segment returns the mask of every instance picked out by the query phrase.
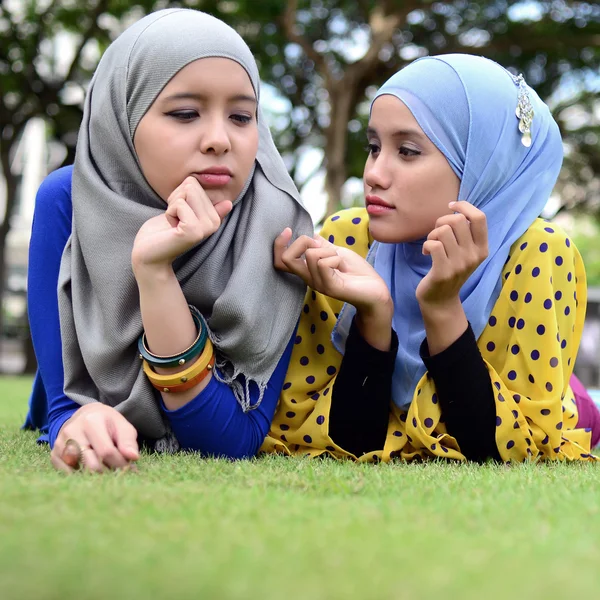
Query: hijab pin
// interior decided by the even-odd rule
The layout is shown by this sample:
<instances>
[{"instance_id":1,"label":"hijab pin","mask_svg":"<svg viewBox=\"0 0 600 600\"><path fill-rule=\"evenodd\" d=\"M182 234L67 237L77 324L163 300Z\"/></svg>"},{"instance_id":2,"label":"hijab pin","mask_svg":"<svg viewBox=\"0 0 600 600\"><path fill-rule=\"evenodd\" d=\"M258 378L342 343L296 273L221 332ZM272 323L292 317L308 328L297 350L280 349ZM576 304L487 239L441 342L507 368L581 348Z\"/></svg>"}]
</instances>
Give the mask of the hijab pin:
<instances>
[{"instance_id":1,"label":"hijab pin","mask_svg":"<svg viewBox=\"0 0 600 600\"><path fill-rule=\"evenodd\" d=\"M518 128L522 135L521 142L525 147L530 147L532 142L531 131L531 127L534 113L529 93L524 78L522 74L515 76L511 74L513 81L518 88L518 102L515 113L519 121Z\"/></svg>"}]
</instances>

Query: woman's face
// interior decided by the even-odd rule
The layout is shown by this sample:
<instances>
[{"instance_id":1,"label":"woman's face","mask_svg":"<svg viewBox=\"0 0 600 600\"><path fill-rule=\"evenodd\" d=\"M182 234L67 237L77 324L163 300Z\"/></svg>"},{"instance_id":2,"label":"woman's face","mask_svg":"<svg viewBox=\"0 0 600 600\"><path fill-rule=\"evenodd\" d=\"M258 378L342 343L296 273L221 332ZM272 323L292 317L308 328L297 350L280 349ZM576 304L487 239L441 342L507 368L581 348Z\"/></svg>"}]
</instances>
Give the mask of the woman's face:
<instances>
[{"instance_id":1,"label":"woman's face","mask_svg":"<svg viewBox=\"0 0 600 600\"><path fill-rule=\"evenodd\" d=\"M370 153L364 169L364 188L367 209L369 213L370 232L377 241L392 243L414 241L427 236L435 227L436 219L451 212L447 204L458 199L460 182L444 156L426 136L405 104L394 95L381 95L373 103L367 134Z\"/></svg>"},{"instance_id":2,"label":"woman's face","mask_svg":"<svg viewBox=\"0 0 600 600\"><path fill-rule=\"evenodd\" d=\"M187 176L194 176L206 192L214 205L224 200L234 201L242 190L254 163L258 149L257 102L248 73L236 62L230 59L210 57L194 61L181 70L170 80L141 120L134 135L134 144L143 173L150 185L165 202L170 194Z\"/></svg>"}]
</instances>

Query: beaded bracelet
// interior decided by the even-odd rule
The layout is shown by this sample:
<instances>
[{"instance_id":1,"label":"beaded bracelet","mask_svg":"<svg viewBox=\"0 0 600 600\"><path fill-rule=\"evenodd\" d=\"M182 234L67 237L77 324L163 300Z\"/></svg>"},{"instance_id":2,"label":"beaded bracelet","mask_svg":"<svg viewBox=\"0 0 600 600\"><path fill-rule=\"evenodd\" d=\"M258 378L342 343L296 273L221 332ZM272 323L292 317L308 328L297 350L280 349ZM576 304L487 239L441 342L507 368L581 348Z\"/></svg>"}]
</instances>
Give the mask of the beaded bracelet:
<instances>
[{"instance_id":1,"label":"beaded bracelet","mask_svg":"<svg viewBox=\"0 0 600 600\"><path fill-rule=\"evenodd\" d=\"M155 367L169 368L182 366L191 359L197 356L201 353L205 346L208 335L208 329L204 322L201 313L194 307L190 305L189 307L194 321L198 330L197 336L192 345L179 354L170 356L164 356L156 355L150 352L147 347L145 332L141 334L138 340L138 345L139 357Z\"/></svg>"},{"instance_id":2,"label":"beaded bracelet","mask_svg":"<svg viewBox=\"0 0 600 600\"><path fill-rule=\"evenodd\" d=\"M212 371L215 361L214 350L211 340L207 339L205 347L198 360L185 370L177 373L165 375L159 374L152 370L151 366L145 359L143 362L143 370L153 386L161 392L170 392L174 393L186 391L199 383Z\"/></svg>"}]
</instances>

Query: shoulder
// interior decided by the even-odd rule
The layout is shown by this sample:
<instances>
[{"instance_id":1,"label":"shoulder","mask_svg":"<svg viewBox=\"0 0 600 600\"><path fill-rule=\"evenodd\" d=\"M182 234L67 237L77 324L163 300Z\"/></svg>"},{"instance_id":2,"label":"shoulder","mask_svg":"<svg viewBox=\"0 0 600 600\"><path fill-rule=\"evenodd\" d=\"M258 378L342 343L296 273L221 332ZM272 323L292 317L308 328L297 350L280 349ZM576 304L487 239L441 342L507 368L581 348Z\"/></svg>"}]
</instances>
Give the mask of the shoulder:
<instances>
[{"instance_id":1,"label":"shoulder","mask_svg":"<svg viewBox=\"0 0 600 600\"><path fill-rule=\"evenodd\" d=\"M552 294L558 299L572 295L576 290L576 297L585 301L585 271L582 259L574 243L560 225L537 219L519 239L514 243L504 268L502 277L503 289L501 296L508 292L512 300L524 296L526 304L538 296L542 303L532 303L541 311L553 306Z\"/></svg>"},{"instance_id":2,"label":"shoulder","mask_svg":"<svg viewBox=\"0 0 600 600\"><path fill-rule=\"evenodd\" d=\"M72 205L71 196L71 184L72 180L73 166L72 165L60 168L48 174L39 187L36 199L36 210L42 210L46 207L54 209L58 207L63 209L70 214Z\"/></svg>"},{"instance_id":3,"label":"shoulder","mask_svg":"<svg viewBox=\"0 0 600 600\"><path fill-rule=\"evenodd\" d=\"M539 271L545 267L553 270L558 267L567 266L577 266L581 259L577 248L566 232L559 225L545 221L541 219L536 219L523 235L514 243L504 269L504 279L508 279L510 273L514 271L518 273L525 269L535 277Z\"/></svg>"},{"instance_id":4,"label":"shoulder","mask_svg":"<svg viewBox=\"0 0 600 600\"><path fill-rule=\"evenodd\" d=\"M574 244L565 231L559 225L537 218L534 222L521 237L513 245L511 249L511 256L523 254L528 255L536 253L555 255L563 252L569 254L576 251Z\"/></svg>"},{"instance_id":5,"label":"shoulder","mask_svg":"<svg viewBox=\"0 0 600 600\"><path fill-rule=\"evenodd\" d=\"M43 193L59 192L71 194L71 185L73 169L72 164L55 170L48 174L40 186L39 191Z\"/></svg>"},{"instance_id":6,"label":"shoulder","mask_svg":"<svg viewBox=\"0 0 600 600\"><path fill-rule=\"evenodd\" d=\"M337 212L326 219L320 232L320 235L336 245L348 248L363 256L367 255L372 239L370 236L368 227L369 223L368 214L364 208L355 207Z\"/></svg>"}]
</instances>

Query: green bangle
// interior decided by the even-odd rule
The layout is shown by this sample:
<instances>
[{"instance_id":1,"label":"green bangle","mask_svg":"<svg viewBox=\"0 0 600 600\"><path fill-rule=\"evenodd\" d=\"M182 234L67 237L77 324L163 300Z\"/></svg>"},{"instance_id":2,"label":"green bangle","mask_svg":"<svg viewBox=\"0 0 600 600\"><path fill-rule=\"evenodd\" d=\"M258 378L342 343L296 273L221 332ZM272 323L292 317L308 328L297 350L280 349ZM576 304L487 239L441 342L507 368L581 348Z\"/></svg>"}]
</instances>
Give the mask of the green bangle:
<instances>
[{"instance_id":1,"label":"green bangle","mask_svg":"<svg viewBox=\"0 0 600 600\"><path fill-rule=\"evenodd\" d=\"M201 354L204 349L208 335L208 329L199 311L194 307L190 305L190 311L198 330L198 334L192 345L182 352L176 355L170 356L161 356L151 353L147 348L145 332L142 333L138 339L138 349L140 359L145 360L152 366L165 368L180 367L184 365L191 359Z\"/></svg>"}]
</instances>

